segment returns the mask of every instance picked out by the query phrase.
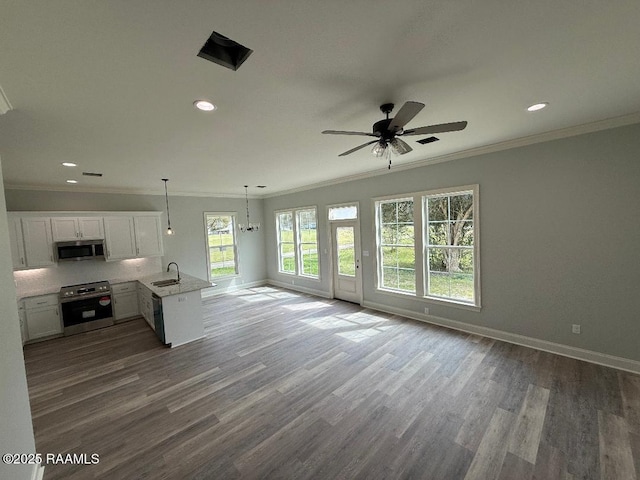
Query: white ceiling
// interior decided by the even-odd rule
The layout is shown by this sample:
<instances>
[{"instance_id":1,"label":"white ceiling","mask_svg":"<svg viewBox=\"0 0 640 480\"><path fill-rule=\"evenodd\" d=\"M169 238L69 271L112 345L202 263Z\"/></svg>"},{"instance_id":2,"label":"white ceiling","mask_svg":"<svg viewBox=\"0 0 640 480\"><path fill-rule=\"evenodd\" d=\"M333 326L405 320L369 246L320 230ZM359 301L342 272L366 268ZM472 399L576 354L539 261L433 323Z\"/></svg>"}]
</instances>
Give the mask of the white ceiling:
<instances>
[{"instance_id":1,"label":"white ceiling","mask_svg":"<svg viewBox=\"0 0 640 480\"><path fill-rule=\"evenodd\" d=\"M398 166L578 125L640 112L640 2L636 0L543 0L531 2L428 0L270 1L101 0L4 2L0 10L0 83L14 110L0 116L0 151L6 185L132 192L163 191L162 177L169 178L169 192L199 194L243 194L243 184L268 186L267 190L249 192L265 195L387 168L385 160L372 157L369 147L341 159L338 154L371 138L321 135L324 129L369 131L374 122L383 118L378 105L393 101L397 109L408 99L428 105L408 127L464 120L470 123L465 131L438 135L441 141L423 146L407 138L414 151L392 161ZM213 29L255 50L236 73L196 56ZM201 98L211 99L219 109L209 114L194 110L192 102ZM547 109L529 114L524 108L539 101L551 102ZM82 171L103 172L101 179L80 176ZM65 160L80 164L72 171L59 165ZM70 177L81 181L73 188L64 183Z\"/></svg>"}]
</instances>

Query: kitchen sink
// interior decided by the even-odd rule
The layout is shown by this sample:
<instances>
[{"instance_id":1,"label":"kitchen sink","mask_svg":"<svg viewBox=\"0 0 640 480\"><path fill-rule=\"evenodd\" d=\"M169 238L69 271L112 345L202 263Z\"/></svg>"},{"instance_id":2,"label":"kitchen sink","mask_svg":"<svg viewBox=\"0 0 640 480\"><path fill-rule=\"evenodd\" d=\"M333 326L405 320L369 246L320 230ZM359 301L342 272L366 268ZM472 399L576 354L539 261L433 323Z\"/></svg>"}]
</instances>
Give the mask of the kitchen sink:
<instances>
[{"instance_id":1,"label":"kitchen sink","mask_svg":"<svg viewBox=\"0 0 640 480\"><path fill-rule=\"evenodd\" d=\"M179 284L180 282L179 280L175 279L166 279L168 280L164 280L153 282L152 281L152 285L158 287L165 287Z\"/></svg>"}]
</instances>

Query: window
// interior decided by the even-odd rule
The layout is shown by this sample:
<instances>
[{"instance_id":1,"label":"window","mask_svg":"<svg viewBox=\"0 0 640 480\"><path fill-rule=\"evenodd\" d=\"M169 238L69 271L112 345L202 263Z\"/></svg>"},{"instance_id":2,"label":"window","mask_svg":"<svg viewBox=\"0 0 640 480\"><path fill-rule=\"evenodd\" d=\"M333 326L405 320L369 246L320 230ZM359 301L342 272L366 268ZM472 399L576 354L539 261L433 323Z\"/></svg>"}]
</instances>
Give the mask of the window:
<instances>
[{"instance_id":1,"label":"window","mask_svg":"<svg viewBox=\"0 0 640 480\"><path fill-rule=\"evenodd\" d=\"M238 274L237 249L235 230L236 219L234 213L205 213L205 227L207 240L208 254L207 259L208 265L209 279L218 278Z\"/></svg>"},{"instance_id":2,"label":"window","mask_svg":"<svg viewBox=\"0 0 640 480\"><path fill-rule=\"evenodd\" d=\"M473 191L460 191L448 193L428 195L424 196L425 228L425 236L426 296L460 301L475 304L475 260L474 198Z\"/></svg>"},{"instance_id":3,"label":"window","mask_svg":"<svg viewBox=\"0 0 640 480\"><path fill-rule=\"evenodd\" d=\"M316 210L315 209L298 210L296 214L298 229L299 259L299 273L304 276L318 277L318 246L316 216Z\"/></svg>"},{"instance_id":4,"label":"window","mask_svg":"<svg viewBox=\"0 0 640 480\"><path fill-rule=\"evenodd\" d=\"M378 244L379 288L414 293L416 289L415 266L414 211L414 203L413 198L405 198L376 202L377 218Z\"/></svg>"},{"instance_id":5,"label":"window","mask_svg":"<svg viewBox=\"0 0 640 480\"><path fill-rule=\"evenodd\" d=\"M478 185L460 187L408 194L400 198L380 198L375 203L377 254L377 273L376 284L378 289L387 292L404 294L460 306L480 307L479 250L478 235Z\"/></svg>"},{"instance_id":6,"label":"window","mask_svg":"<svg viewBox=\"0 0 640 480\"><path fill-rule=\"evenodd\" d=\"M332 206L328 208L328 218L332 221L337 220L358 219L358 204L351 204L349 205Z\"/></svg>"},{"instance_id":7,"label":"window","mask_svg":"<svg viewBox=\"0 0 640 480\"><path fill-rule=\"evenodd\" d=\"M319 278L319 267L317 225L316 208L305 208L276 213L276 224L278 240L278 272L314 278Z\"/></svg>"}]
</instances>

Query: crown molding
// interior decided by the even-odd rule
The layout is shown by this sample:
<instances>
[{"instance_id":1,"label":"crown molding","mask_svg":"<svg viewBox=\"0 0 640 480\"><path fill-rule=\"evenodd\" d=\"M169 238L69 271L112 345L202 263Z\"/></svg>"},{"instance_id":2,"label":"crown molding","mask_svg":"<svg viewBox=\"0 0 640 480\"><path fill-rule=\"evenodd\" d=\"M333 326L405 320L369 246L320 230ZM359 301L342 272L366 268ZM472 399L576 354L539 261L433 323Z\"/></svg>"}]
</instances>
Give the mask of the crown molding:
<instances>
[{"instance_id":1,"label":"crown molding","mask_svg":"<svg viewBox=\"0 0 640 480\"><path fill-rule=\"evenodd\" d=\"M392 166L394 172L408 170L416 168L500 151L576 136L633 124L640 123L640 111L631 114L566 128L542 133L478 147L436 157L428 158ZM292 194L342 183L384 175L389 173L389 169L385 167L371 171L307 185L265 195L260 198L269 198Z\"/></svg>"},{"instance_id":2,"label":"crown molding","mask_svg":"<svg viewBox=\"0 0 640 480\"><path fill-rule=\"evenodd\" d=\"M106 188L67 186L34 185L22 184L5 184L3 189L8 190L39 191L66 192L79 193L109 194L136 195L165 196L164 190L134 189L122 189ZM245 194L202 192L186 192L170 192L168 196L173 197L179 196L190 197L219 198L232 198L245 199ZM248 199L261 199L261 196L248 195Z\"/></svg>"},{"instance_id":3,"label":"crown molding","mask_svg":"<svg viewBox=\"0 0 640 480\"><path fill-rule=\"evenodd\" d=\"M6 114L9 111L13 109L13 108L2 88L1 84L0 86L0 115Z\"/></svg>"}]
</instances>

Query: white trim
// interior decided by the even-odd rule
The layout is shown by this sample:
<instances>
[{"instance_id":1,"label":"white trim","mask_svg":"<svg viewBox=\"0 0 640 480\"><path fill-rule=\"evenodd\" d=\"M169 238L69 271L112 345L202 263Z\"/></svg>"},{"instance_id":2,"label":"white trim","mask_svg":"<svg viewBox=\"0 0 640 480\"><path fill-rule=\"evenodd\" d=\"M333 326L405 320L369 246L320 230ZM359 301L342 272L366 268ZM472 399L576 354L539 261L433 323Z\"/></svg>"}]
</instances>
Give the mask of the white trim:
<instances>
[{"instance_id":1,"label":"white trim","mask_svg":"<svg viewBox=\"0 0 640 480\"><path fill-rule=\"evenodd\" d=\"M9 111L13 109L13 108L1 86L0 87L0 115L6 114Z\"/></svg>"},{"instance_id":2,"label":"white trim","mask_svg":"<svg viewBox=\"0 0 640 480\"><path fill-rule=\"evenodd\" d=\"M37 465L33 465L33 468L31 474L31 479L34 480L42 480L44 475L45 465L39 464L35 464Z\"/></svg>"},{"instance_id":3,"label":"white trim","mask_svg":"<svg viewBox=\"0 0 640 480\"><path fill-rule=\"evenodd\" d=\"M412 162L393 165L393 171L401 171L439 163L461 159L549 141L610 129L633 124L640 123L640 111L627 115L610 118L593 122L518 138L497 143L491 144L430 158L426 158ZM277 197L330 186L337 184L389 174L388 167L379 169L311 184L286 190L271 193L261 198L268 198Z\"/></svg>"},{"instance_id":4,"label":"white trim","mask_svg":"<svg viewBox=\"0 0 640 480\"><path fill-rule=\"evenodd\" d=\"M305 287L298 285L292 284L288 284L277 281L268 278L267 283L269 285L276 286L284 289L297 291L308 294L324 298L330 299L332 298L330 294L324 291L319 290Z\"/></svg>"},{"instance_id":5,"label":"white trim","mask_svg":"<svg viewBox=\"0 0 640 480\"><path fill-rule=\"evenodd\" d=\"M425 315L401 308L391 307L373 302L365 301L362 306L375 310L398 315L419 321L473 334L479 335L514 344L532 348L608 367L640 374L640 361L638 361L566 345L494 329L487 327L479 326L432 315Z\"/></svg>"}]
</instances>

